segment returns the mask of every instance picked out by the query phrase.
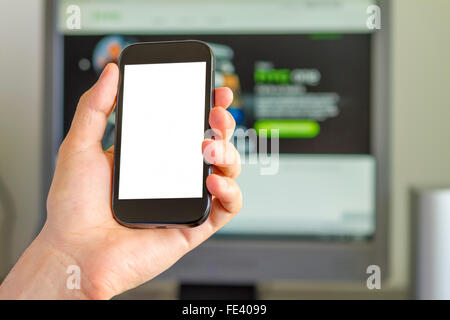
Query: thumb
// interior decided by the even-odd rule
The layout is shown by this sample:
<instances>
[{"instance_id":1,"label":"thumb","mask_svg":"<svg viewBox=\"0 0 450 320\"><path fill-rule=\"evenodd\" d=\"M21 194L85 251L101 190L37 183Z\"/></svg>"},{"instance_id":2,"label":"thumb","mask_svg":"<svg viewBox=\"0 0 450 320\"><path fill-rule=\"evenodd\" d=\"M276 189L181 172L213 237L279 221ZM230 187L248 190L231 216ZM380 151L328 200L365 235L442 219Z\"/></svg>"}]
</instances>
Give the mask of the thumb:
<instances>
[{"instance_id":1,"label":"thumb","mask_svg":"<svg viewBox=\"0 0 450 320\"><path fill-rule=\"evenodd\" d=\"M107 123L107 119L114 106L118 83L119 73L117 65L111 63L106 66L97 82L87 91L81 96L69 131L66 139L71 146L71 148L82 149L101 142Z\"/></svg>"}]
</instances>

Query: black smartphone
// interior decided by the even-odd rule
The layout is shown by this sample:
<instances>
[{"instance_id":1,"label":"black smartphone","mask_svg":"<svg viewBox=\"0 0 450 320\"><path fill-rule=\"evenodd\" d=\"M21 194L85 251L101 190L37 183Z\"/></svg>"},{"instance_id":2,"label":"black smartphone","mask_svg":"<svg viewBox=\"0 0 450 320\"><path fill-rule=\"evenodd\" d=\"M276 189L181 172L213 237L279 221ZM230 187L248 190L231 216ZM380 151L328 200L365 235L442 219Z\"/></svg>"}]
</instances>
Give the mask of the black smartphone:
<instances>
[{"instance_id":1,"label":"black smartphone","mask_svg":"<svg viewBox=\"0 0 450 320\"><path fill-rule=\"evenodd\" d=\"M125 226L139 228L172 228L197 226L207 219L211 206L211 197L206 187L206 178L210 170L209 166L204 162L201 147L205 132L209 127L209 112L213 105L214 56L209 46L202 41L190 40L185 41L150 42L132 44L124 49L119 60L120 77L117 98L116 112L114 169L112 207L116 220Z\"/></svg>"}]
</instances>

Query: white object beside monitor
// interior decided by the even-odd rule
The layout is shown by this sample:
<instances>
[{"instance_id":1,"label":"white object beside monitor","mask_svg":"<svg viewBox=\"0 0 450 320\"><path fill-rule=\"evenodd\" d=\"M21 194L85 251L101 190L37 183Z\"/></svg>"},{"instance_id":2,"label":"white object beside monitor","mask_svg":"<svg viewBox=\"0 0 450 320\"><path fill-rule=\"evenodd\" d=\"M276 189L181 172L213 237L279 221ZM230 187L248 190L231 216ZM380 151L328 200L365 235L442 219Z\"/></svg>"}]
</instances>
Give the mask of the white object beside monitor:
<instances>
[{"instance_id":1,"label":"white object beside monitor","mask_svg":"<svg viewBox=\"0 0 450 320\"><path fill-rule=\"evenodd\" d=\"M416 279L416 298L429 300L430 299L450 299L450 193L450 189L434 189L418 191L415 196L416 210L416 227L412 237L416 237L416 260L417 266Z\"/></svg>"}]
</instances>

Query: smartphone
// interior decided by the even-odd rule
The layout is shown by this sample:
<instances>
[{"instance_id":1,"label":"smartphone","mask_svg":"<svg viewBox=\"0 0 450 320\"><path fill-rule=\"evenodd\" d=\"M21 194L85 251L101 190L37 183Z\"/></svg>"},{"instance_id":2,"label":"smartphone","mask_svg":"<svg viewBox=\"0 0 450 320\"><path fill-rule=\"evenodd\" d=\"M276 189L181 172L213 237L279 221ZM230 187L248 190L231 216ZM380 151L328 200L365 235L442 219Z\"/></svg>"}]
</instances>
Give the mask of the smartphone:
<instances>
[{"instance_id":1,"label":"smartphone","mask_svg":"<svg viewBox=\"0 0 450 320\"><path fill-rule=\"evenodd\" d=\"M119 60L120 78L118 88L115 124L115 149L112 206L114 215L117 221L125 226L139 228L169 228L194 227L204 222L208 217L211 206L211 197L206 187L206 178L210 171L209 166L204 162L201 147L205 132L209 127L209 112L213 105L214 56L209 46L201 41L190 40L184 41L150 42L132 44L123 50Z\"/></svg>"}]
</instances>

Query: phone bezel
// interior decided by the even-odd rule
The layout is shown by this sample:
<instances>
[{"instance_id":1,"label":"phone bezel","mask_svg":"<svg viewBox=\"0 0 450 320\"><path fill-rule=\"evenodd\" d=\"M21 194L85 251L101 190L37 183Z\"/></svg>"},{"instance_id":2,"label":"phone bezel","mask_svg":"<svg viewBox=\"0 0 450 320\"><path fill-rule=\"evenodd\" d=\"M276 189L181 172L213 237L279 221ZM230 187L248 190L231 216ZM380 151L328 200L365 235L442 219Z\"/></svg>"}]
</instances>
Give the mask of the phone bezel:
<instances>
[{"instance_id":1,"label":"phone bezel","mask_svg":"<svg viewBox=\"0 0 450 320\"><path fill-rule=\"evenodd\" d=\"M206 186L206 178L210 172L209 166L203 162L203 198L146 199L118 199L120 179L119 180L122 123L124 69L125 65L136 64L191 62L206 62L204 131L209 128L209 113L213 105L214 73L214 56L210 47L203 42L195 40L186 40L184 41L147 42L132 44L123 49L119 59L119 67L120 73L117 96L115 123L115 141L112 207L115 218L120 223L129 227L143 228L192 227L203 223L208 217L211 206L211 196ZM199 153L201 148L199 144Z\"/></svg>"}]
</instances>

